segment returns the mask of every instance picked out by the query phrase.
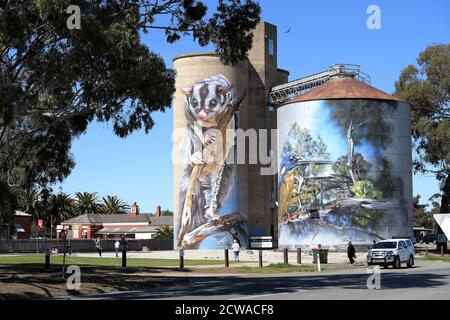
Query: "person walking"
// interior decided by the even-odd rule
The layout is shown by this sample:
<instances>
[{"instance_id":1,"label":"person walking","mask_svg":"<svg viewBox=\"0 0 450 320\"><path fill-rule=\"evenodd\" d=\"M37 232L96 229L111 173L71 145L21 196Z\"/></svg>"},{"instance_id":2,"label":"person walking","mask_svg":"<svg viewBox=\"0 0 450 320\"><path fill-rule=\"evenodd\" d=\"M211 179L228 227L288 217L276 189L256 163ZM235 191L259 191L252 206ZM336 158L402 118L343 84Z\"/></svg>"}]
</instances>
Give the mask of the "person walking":
<instances>
[{"instance_id":1,"label":"person walking","mask_svg":"<svg viewBox=\"0 0 450 320\"><path fill-rule=\"evenodd\" d=\"M99 238L99 235L95 241L95 245L100 257L101 257L102 250L100 236Z\"/></svg>"},{"instance_id":2,"label":"person walking","mask_svg":"<svg viewBox=\"0 0 450 320\"><path fill-rule=\"evenodd\" d=\"M118 257L119 250L120 248L120 244L119 240L116 240L116 241L114 245L115 249L116 257Z\"/></svg>"},{"instance_id":3,"label":"person walking","mask_svg":"<svg viewBox=\"0 0 450 320\"><path fill-rule=\"evenodd\" d=\"M234 240L233 244L232 245L232 250L234 254L235 261L239 262L240 245L239 244L237 241L238 240Z\"/></svg>"},{"instance_id":4,"label":"person walking","mask_svg":"<svg viewBox=\"0 0 450 320\"><path fill-rule=\"evenodd\" d=\"M351 241L349 241L347 250L348 258L351 266L352 265L355 263L355 259L354 261L356 251L354 246L352 245Z\"/></svg>"},{"instance_id":5,"label":"person walking","mask_svg":"<svg viewBox=\"0 0 450 320\"><path fill-rule=\"evenodd\" d=\"M122 247L122 252L126 251L128 243L126 239L125 235L122 235L121 237L120 244Z\"/></svg>"}]
</instances>

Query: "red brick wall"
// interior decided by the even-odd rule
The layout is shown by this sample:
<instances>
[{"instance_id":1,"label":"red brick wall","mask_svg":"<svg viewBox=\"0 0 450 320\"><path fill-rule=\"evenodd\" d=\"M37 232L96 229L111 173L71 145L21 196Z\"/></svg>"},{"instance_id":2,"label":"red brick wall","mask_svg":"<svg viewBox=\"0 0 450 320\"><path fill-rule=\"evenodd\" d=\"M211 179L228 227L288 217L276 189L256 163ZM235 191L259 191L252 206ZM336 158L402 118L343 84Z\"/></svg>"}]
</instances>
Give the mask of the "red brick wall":
<instances>
[{"instance_id":1,"label":"red brick wall","mask_svg":"<svg viewBox=\"0 0 450 320\"><path fill-rule=\"evenodd\" d=\"M29 239L31 235L31 231L32 217L30 216L16 216L11 220L11 224L20 224L23 228L26 231L24 232L18 233L18 239Z\"/></svg>"}]
</instances>

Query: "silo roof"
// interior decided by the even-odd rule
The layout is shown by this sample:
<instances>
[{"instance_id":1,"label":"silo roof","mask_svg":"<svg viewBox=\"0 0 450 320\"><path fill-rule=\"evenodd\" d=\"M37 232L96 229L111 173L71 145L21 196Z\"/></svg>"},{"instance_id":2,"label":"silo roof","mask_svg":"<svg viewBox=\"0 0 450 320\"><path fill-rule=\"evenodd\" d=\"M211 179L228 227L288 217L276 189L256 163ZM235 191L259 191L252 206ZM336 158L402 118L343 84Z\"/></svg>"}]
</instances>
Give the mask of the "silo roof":
<instances>
[{"instance_id":1,"label":"silo roof","mask_svg":"<svg viewBox=\"0 0 450 320\"><path fill-rule=\"evenodd\" d=\"M340 99L376 99L389 100L404 101L399 98L366 84L353 78L347 77L343 78L338 78L332 79L306 93L300 95L286 102L286 104L297 102L313 100Z\"/></svg>"}]
</instances>

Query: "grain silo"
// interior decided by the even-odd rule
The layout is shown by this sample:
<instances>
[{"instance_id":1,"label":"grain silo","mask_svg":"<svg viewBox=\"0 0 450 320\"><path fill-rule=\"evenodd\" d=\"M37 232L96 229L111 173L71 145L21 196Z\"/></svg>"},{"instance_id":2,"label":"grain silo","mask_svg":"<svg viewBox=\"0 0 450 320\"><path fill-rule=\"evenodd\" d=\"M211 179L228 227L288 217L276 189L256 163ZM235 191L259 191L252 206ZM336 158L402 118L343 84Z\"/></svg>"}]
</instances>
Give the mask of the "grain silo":
<instances>
[{"instance_id":1,"label":"grain silo","mask_svg":"<svg viewBox=\"0 0 450 320\"><path fill-rule=\"evenodd\" d=\"M236 140L227 132L239 129L245 130L276 129L276 113L273 108L269 108L268 99L270 87L287 81L288 72L277 68L277 40L276 27L267 23L260 23L254 31L253 47L248 54L248 58L234 66L224 65L216 53L194 53L177 56L173 59L176 72L176 90L173 103L174 113L173 159L174 163L174 248L182 247L189 249L212 249L229 248L234 239L238 240L243 248L248 247L250 236L264 236L275 233L276 227L276 209L275 202L276 186L273 175L261 175L260 171L264 163L248 163L249 145L245 149L247 164L232 163L235 156ZM207 161L210 150L214 148L215 155L219 144L223 153L211 163ZM219 128L218 132L227 129L220 142L214 137L214 130ZM270 144L271 137L268 137L268 146L275 153L275 146ZM239 110L235 112L232 108L239 106Z\"/></svg>"},{"instance_id":2,"label":"grain silo","mask_svg":"<svg viewBox=\"0 0 450 320\"><path fill-rule=\"evenodd\" d=\"M340 247L350 240L356 244L365 244L380 239L412 236L412 183L411 126L410 104L368 85L357 69L335 64L328 72L327 76L315 75L310 79L304 79L301 90L314 81L322 83L305 93L288 97L292 92L292 82L274 89L274 97L282 100L277 109L278 149L279 170L278 175L278 244L280 248L323 245Z\"/></svg>"}]
</instances>

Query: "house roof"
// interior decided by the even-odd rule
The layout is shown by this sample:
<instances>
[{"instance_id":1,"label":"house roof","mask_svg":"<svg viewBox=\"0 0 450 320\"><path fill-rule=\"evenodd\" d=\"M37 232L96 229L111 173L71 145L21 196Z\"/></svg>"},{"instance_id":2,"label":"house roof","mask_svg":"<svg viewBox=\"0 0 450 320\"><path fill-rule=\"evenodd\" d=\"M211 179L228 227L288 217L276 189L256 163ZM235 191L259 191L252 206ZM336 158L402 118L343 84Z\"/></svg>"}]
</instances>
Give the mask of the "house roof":
<instances>
[{"instance_id":1,"label":"house roof","mask_svg":"<svg viewBox=\"0 0 450 320\"><path fill-rule=\"evenodd\" d=\"M150 214L146 214L142 213L135 216L128 214L100 214L88 213L70 219L62 222L62 224L92 224L115 223L140 223L147 222L154 226L173 225L173 216L164 216L158 217L154 215Z\"/></svg>"},{"instance_id":2,"label":"house roof","mask_svg":"<svg viewBox=\"0 0 450 320\"><path fill-rule=\"evenodd\" d=\"M154 215L150 214L146 214L150 217L151 225L155 226L172 225L173 225L173 216L162 216L158 217Z\"/></svg>"},{"instance_id":3,"label":"house roof","mask_svg":"<svg viewBox=\"0 0 450 320\"><path fill-rule=\"evenodd\" d=\"M114 234L133 233L154 233L158 231L158 228L154 227L127 227L109 228L105 227L107 228L103 228L96 232L99 234Z\"/></svg>"},{"instance_id":4,"label":"house roof","mask_svg":"<svg viewBox=\"0 0 450 320\"><path fill-rule=\"evenodd\" d=\"M22 211L16 210L15 212L15 216L30 216L31 218L31 214L26 213Z\"/></svg>"}]
</instances>

